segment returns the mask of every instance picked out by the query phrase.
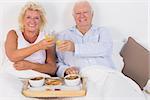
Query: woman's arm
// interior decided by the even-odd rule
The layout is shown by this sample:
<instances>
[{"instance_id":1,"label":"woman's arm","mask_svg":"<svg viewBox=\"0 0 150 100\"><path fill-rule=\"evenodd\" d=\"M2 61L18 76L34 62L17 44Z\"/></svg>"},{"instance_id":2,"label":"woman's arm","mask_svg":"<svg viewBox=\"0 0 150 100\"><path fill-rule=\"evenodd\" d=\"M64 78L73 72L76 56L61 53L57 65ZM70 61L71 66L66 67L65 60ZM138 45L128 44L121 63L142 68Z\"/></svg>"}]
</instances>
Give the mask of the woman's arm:
<instances>
[{"instance_id":1,"label":"woman's arm","mask_svg":"<svg viewBox=\"0 0 150 100\"><path fill-rule=\"evenodd\" d=\"M5 44L5 48L6 54L11 61L14 62L20 61L27 57L35 52L39 51L38 50L46 49L49 47L47 46L52 46L52 40L47 40L45 39L36 44L31 45L31 46L20 49L17 49L18 45L18 41L17 43L18 37L15 31L14 30L10 30L12 31L9 31L7 36Z\"/></svg>"},{"instance_id":2,"label":"woman's arm","mask_svg":"<svg viewBox=\"0 0 150 100\"><path fill-rule=\"evenodd\" d=\"M46 60L46 64L44 64L41 66L34 67L36 68L34 70L46 73L53 75L55 75L57 69L56 64L56 56L55 47L53 47L55 46L51 47L48 49L46 51L47 56Z\"/></svg>"},{"instance_id":3,"label":"woman's arm","mask_svg":"<svg viewBox=\"0 0 150 100\"><path fill-rule=\"evenodd\" d=\"M55 75L57 69L56 64L55 48L54 46L46 50L47 57L46 60L46 64L36 64L34 65L33 63L32 69L37 71L49 74L54 75Z\"/></svg>"},{"instance_id":4,"label":"woman's arm","mask_svg":"<svg viewBox=\"0 0 150 100\"><path fill-rule=\"evenodd\" d=\"M56 64L55 49L56 48L52 47L48 49L47 52L47 56L46 63L44 64L34 63L24 60L16 62L15 61L14 67L18 70L31 70L31 69L36 71L49 74L54 75L55 75L56 70L57 70Z\"/></svg>"}]
</instances>

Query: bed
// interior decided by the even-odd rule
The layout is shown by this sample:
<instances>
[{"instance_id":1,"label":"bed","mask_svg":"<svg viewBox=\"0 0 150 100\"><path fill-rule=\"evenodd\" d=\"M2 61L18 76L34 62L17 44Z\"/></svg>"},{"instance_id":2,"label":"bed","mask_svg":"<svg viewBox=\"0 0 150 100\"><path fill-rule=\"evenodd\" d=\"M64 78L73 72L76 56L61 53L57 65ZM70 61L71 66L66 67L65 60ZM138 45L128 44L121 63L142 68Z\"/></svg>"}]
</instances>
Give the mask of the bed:
<instances>
[{"instance_id":1,"label":"bed","mask_svg":"<svg viewBox=\"0 0 150 100\"><path fill-rule=\"evenodd\" d=\"M116 71L108 69L104 68L106 67L101 67L101 69L97 66L89 66L82 70L81 71L81 75L87 77L88 77L87 89L87 93L85 97L65 98L61 98L59 99L83 100L92 100L90 99L98 100L102 99L103 100L144 100L149 99L149 98L148 94L146 98L146 95L142 92L143 87L145 86L148 79L149 79L148 70L149 65L150 64L146 63L148 65L144 67L144 71L148 71L146 72L142 72L142 77L141 77L137 79L136 77L138 73L139 76L139 72L134 75L129 73L134 73L129 71L125 57L127 57L126 52L128 48L129 47L125 46L131 42L135 42L136 41L131 41L132 37L131 39L130 37L124 46L121 51L121 55L125 64L122 71L124 72L122 73L118 70ZM4 69L1 69L0 74L0 99L8 99L12 100L12 98L16 100L24 100L30 99L28 100L32 100L35 98L28 98L23 96L21 92L23 83L21 81L6 70L5 71L1 71ZM2 67L7 67L10 65L6 63L9 61L8 60L4 60ZM137 68L136 67L134 70L135 72ZM142 68L141 67L138 66L138 68ZM149 56L149 52L148 50L148 54ZM132 53L134 56L136 55ZM131 44L134 45L136 44ZM143 70L143 65L142 67ZM144 73L144 77L143 75ZM143 80L144 78L144 82Z\"/></svg>"}]
</instances>

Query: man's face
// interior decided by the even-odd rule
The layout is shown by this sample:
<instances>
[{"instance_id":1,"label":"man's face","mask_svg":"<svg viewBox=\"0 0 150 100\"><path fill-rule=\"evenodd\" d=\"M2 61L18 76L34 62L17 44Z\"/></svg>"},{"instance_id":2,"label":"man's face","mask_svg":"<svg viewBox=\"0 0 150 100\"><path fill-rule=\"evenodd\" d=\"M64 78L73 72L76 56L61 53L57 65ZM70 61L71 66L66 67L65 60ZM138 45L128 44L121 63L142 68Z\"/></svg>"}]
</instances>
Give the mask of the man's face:
<instances>
[{"instance_id":1,"label":"man's face","mask_svg":"<svg viewBox=\"0 0 150 100\"><path fill-rule=\"evenodd\" d=\"M79 4L81 5L77 5L74 9L74 16L76 23L78 27L84 27L91 26L92 19L93 15L91 9L89 8L91 7L85 4Z\"/></svg>"}]
</instances>

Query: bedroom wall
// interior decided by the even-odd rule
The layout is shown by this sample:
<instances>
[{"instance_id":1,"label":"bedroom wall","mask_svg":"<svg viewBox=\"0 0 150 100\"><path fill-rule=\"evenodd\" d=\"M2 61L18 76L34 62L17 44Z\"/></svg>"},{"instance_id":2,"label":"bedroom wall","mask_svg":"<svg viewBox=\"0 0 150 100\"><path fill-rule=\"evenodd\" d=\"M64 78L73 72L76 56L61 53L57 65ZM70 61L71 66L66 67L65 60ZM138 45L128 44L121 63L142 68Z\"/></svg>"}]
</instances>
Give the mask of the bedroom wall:
<instances>
[{"instance_id":1,"label":"bedroom wall","mask_svg":"<svg viewBox=\"0 0 150 100\"><path fill-rule=\"evenodd\" d=\"M126 40L128 36L132 36L141 44L145 47L150 50L150 48L148 44L150 37L149 39L148 32L148 0L91 0L94 11L94 16L93 23L99 26L105 26L111 29L112 31L112 35L114 42L114 53L118 53L119 52L122 45L122 41ZM76 0L33 0L40 2L46 10L48 21L47 29L53 29L57 32L59 32L73 25L74 23L71 10L72 10L73 2L71 2ZM1 45L2 51L0 51L0 61L2 64L3 60L4 53L2 53L4 49L3 46L7 32L11 29L17 28L18 26L18 15L20 11L21 7L26 3L23 1L30 1L28 0L7 0L3 1L0 1L0 24L0 36L4 38L0 38ZM118 55L118 59L116 56L116 61L118 61L119 57Z\"/></svg>"}]
</instances>

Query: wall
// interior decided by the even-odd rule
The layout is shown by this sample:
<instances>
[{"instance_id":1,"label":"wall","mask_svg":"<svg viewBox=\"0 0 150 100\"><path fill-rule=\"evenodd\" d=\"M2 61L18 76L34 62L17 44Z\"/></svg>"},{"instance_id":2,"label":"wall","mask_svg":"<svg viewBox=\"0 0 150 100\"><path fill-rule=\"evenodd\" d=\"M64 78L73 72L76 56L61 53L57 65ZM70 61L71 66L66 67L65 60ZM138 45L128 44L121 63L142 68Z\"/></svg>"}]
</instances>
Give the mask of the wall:
<instances>
[{"instance_id":1,"label":"wall","mask_svg":"<svg viewBox=\"0 0 150 100\"><path fill-rule=\"evenodd\" d=\"M120 43L129 36L132 36L139 42L144 46L150 50L150 48L148 44L149 39L150 39L148 35L148 5L147 0L91 0L94 11L94 16L93 23L99 26L105 26L111 29L112 31L112 35L114 42L115 50L113 51L119 53L121 46L122 45L118 43ZM71 14L72 14L71 9L72 11L73 2L71 2L76 0L35 0L33 1L38 1L42 4L45 9L47 14L48 22L47 29L53 29L58 32L59 32L73 25L74 21ZM0 24L1 22L0 29L0 33L2 38L0 38L1 44L1 48L3 48L3 43L4 43L7 32L11 29L17 28L18 26L18 15L22 6L25 4L24 1L30 1L28 0L6 0L2 2L0 2ZM5 53L1 53L1 55L3 54Z\"/></svg>"}]
</instances>

